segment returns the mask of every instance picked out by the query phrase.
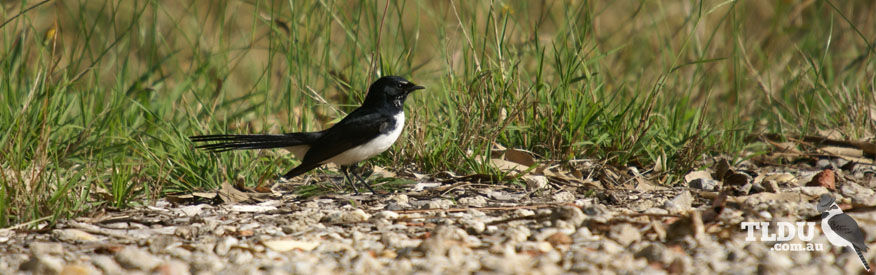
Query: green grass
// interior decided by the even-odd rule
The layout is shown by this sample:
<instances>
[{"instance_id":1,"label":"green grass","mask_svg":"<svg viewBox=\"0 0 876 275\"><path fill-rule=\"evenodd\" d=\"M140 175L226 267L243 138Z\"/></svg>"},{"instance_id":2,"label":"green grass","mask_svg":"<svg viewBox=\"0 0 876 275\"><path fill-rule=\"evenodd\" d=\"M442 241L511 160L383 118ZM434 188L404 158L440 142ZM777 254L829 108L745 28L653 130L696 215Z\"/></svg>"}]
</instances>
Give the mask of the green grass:
<instances>
[{"instance_id":1,"label":"green grass","mask_svg":"<svg viewBox=\"0 0 876 275\"><path fill-rule=\"evenodd\" d=\"M593 157L618 166L633 165L648 169L660 162L666 184L675 184L704 155L724 154L742 158L768 149L761 144L745 142L747 136L760 133L811 134L834 128L853 140L873 137L876 79L873 47L876 5L868 1L550 1L364 1L233 1L224 6L211 2L103 1L3 2L0 7L0 102L0 215L0 227L40 219L53 220L85 214L96 207L124 207L146 203L166 193L213 189L222 182L240 179L250 187L270 181L297 162L280 151L237 152L214 155L194 150L186 136L210 133L272 133L324 129L357 106L368 84L381 75L402 75L428 88L407 101L409 122L400 142L373 162L384 167L411 166L426 173L447 170L459 173L502 173L475 161L476 156L487 156L493 143L531 150L550 162Z\"/></svg>"}]
</instances>

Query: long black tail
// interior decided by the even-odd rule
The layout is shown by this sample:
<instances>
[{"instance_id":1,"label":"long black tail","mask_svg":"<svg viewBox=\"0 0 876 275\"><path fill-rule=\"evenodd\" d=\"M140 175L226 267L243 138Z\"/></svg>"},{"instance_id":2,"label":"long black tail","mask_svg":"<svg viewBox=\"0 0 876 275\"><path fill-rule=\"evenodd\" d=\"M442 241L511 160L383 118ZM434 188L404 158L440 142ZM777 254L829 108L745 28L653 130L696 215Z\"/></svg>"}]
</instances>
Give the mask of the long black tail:
<instances>
[{"instance_id":1,"label":"long black tail","mask_svg":"<svg viewBox=\"0 0 876 275\"><path fill-rule=\"evenodd\" d=\"M870 273L871 269L865 257L860 249L853 247L852 247L855 252L856 252L858 256L865 268L868 273L869 271Z\"/></svg>"},{"instance_id":2,"label":"long black tail","mask_svg":"<svg viewBox=\"0 0 876 275\"><path fill-rule=\"evenodd\" d=\"M189 139L195 143L207 143L196 146L196 148L204 149L215 152L221 152L233 150L256 149L280 148L301 145L308 145L318 138L323 132L304 132L300 133L292 133L276 135L210 135L193 136Z\"/></svg>"}]
</instances>

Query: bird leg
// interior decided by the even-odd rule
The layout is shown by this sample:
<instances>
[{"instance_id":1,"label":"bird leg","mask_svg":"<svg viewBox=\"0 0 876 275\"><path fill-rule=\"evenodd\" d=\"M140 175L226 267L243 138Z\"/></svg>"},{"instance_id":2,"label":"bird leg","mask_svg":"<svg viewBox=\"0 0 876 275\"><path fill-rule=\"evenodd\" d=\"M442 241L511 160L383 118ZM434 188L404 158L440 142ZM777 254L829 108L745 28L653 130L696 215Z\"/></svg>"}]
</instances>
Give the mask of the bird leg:
<instances>
[{"instance_id":1,"label":"bird leg","mask_svg":"<svg viewBox=\"0 0 876 275\"><path fill-rule=\"evenodd\" d=\"M354 183L352 178L351 178L349 174L350 166L342 166L340 167L345 176L345 180L350 186L354 191L357 196L359 193L359 192Z\"/></svg>"},{"instance_id":2,"label":"bird leg","mask_svg":"<svg viewBox=\"0 0 876 275\"><path fill-rule=\"evenodd\" d=\"M371 194L377 194L367 182L361 178L361 176L357 173L362 171L353 171L353 173L352 173L361 183L363 185L370 191L373 193ZM352 168L358 170L358 165L353 165Z\"/></svg>"}]
</instances>

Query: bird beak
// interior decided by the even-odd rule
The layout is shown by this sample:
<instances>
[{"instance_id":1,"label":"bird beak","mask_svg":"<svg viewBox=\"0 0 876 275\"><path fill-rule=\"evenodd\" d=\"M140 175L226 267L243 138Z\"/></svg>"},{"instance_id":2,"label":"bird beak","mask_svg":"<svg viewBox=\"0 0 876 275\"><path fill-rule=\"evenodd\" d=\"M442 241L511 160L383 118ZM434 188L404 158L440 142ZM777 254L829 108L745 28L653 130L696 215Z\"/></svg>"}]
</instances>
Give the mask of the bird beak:
<instances>
[{"instance_id":1,"label":"bird beak","mask_svg":"<svg viewBox=\"0 0 876 275\"><path fill-rule=\"evenodd\" d=\"M413 84L412 85L414 86L412 86L407 89L409 91L407 92L412 92L418 90L425 89L425 87Z\"/></svg>"}]
</instances>

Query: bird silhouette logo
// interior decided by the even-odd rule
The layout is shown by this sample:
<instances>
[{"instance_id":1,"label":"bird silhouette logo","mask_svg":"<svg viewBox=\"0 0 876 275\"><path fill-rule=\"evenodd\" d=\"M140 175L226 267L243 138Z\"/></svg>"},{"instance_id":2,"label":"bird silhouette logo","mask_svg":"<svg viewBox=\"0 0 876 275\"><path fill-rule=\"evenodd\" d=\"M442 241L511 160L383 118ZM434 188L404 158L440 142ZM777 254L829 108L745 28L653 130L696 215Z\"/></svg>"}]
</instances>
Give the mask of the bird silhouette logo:
<instances>
[{"instance_id":1,"label":"bird silhouette logo","mask_svg":"<svg viewBox=\"0 0 876 275\"><path fill-rule=\"evenodd\" d=\"M821 196L817 206L817 210L822 213L821 227L827 238L832 245L850 248L855 252L868 273L871 269L864 254L868 249L866 245L864 235L856 221L840 209L833 197L827 194Z\"/></svg>"}]
</instances>

